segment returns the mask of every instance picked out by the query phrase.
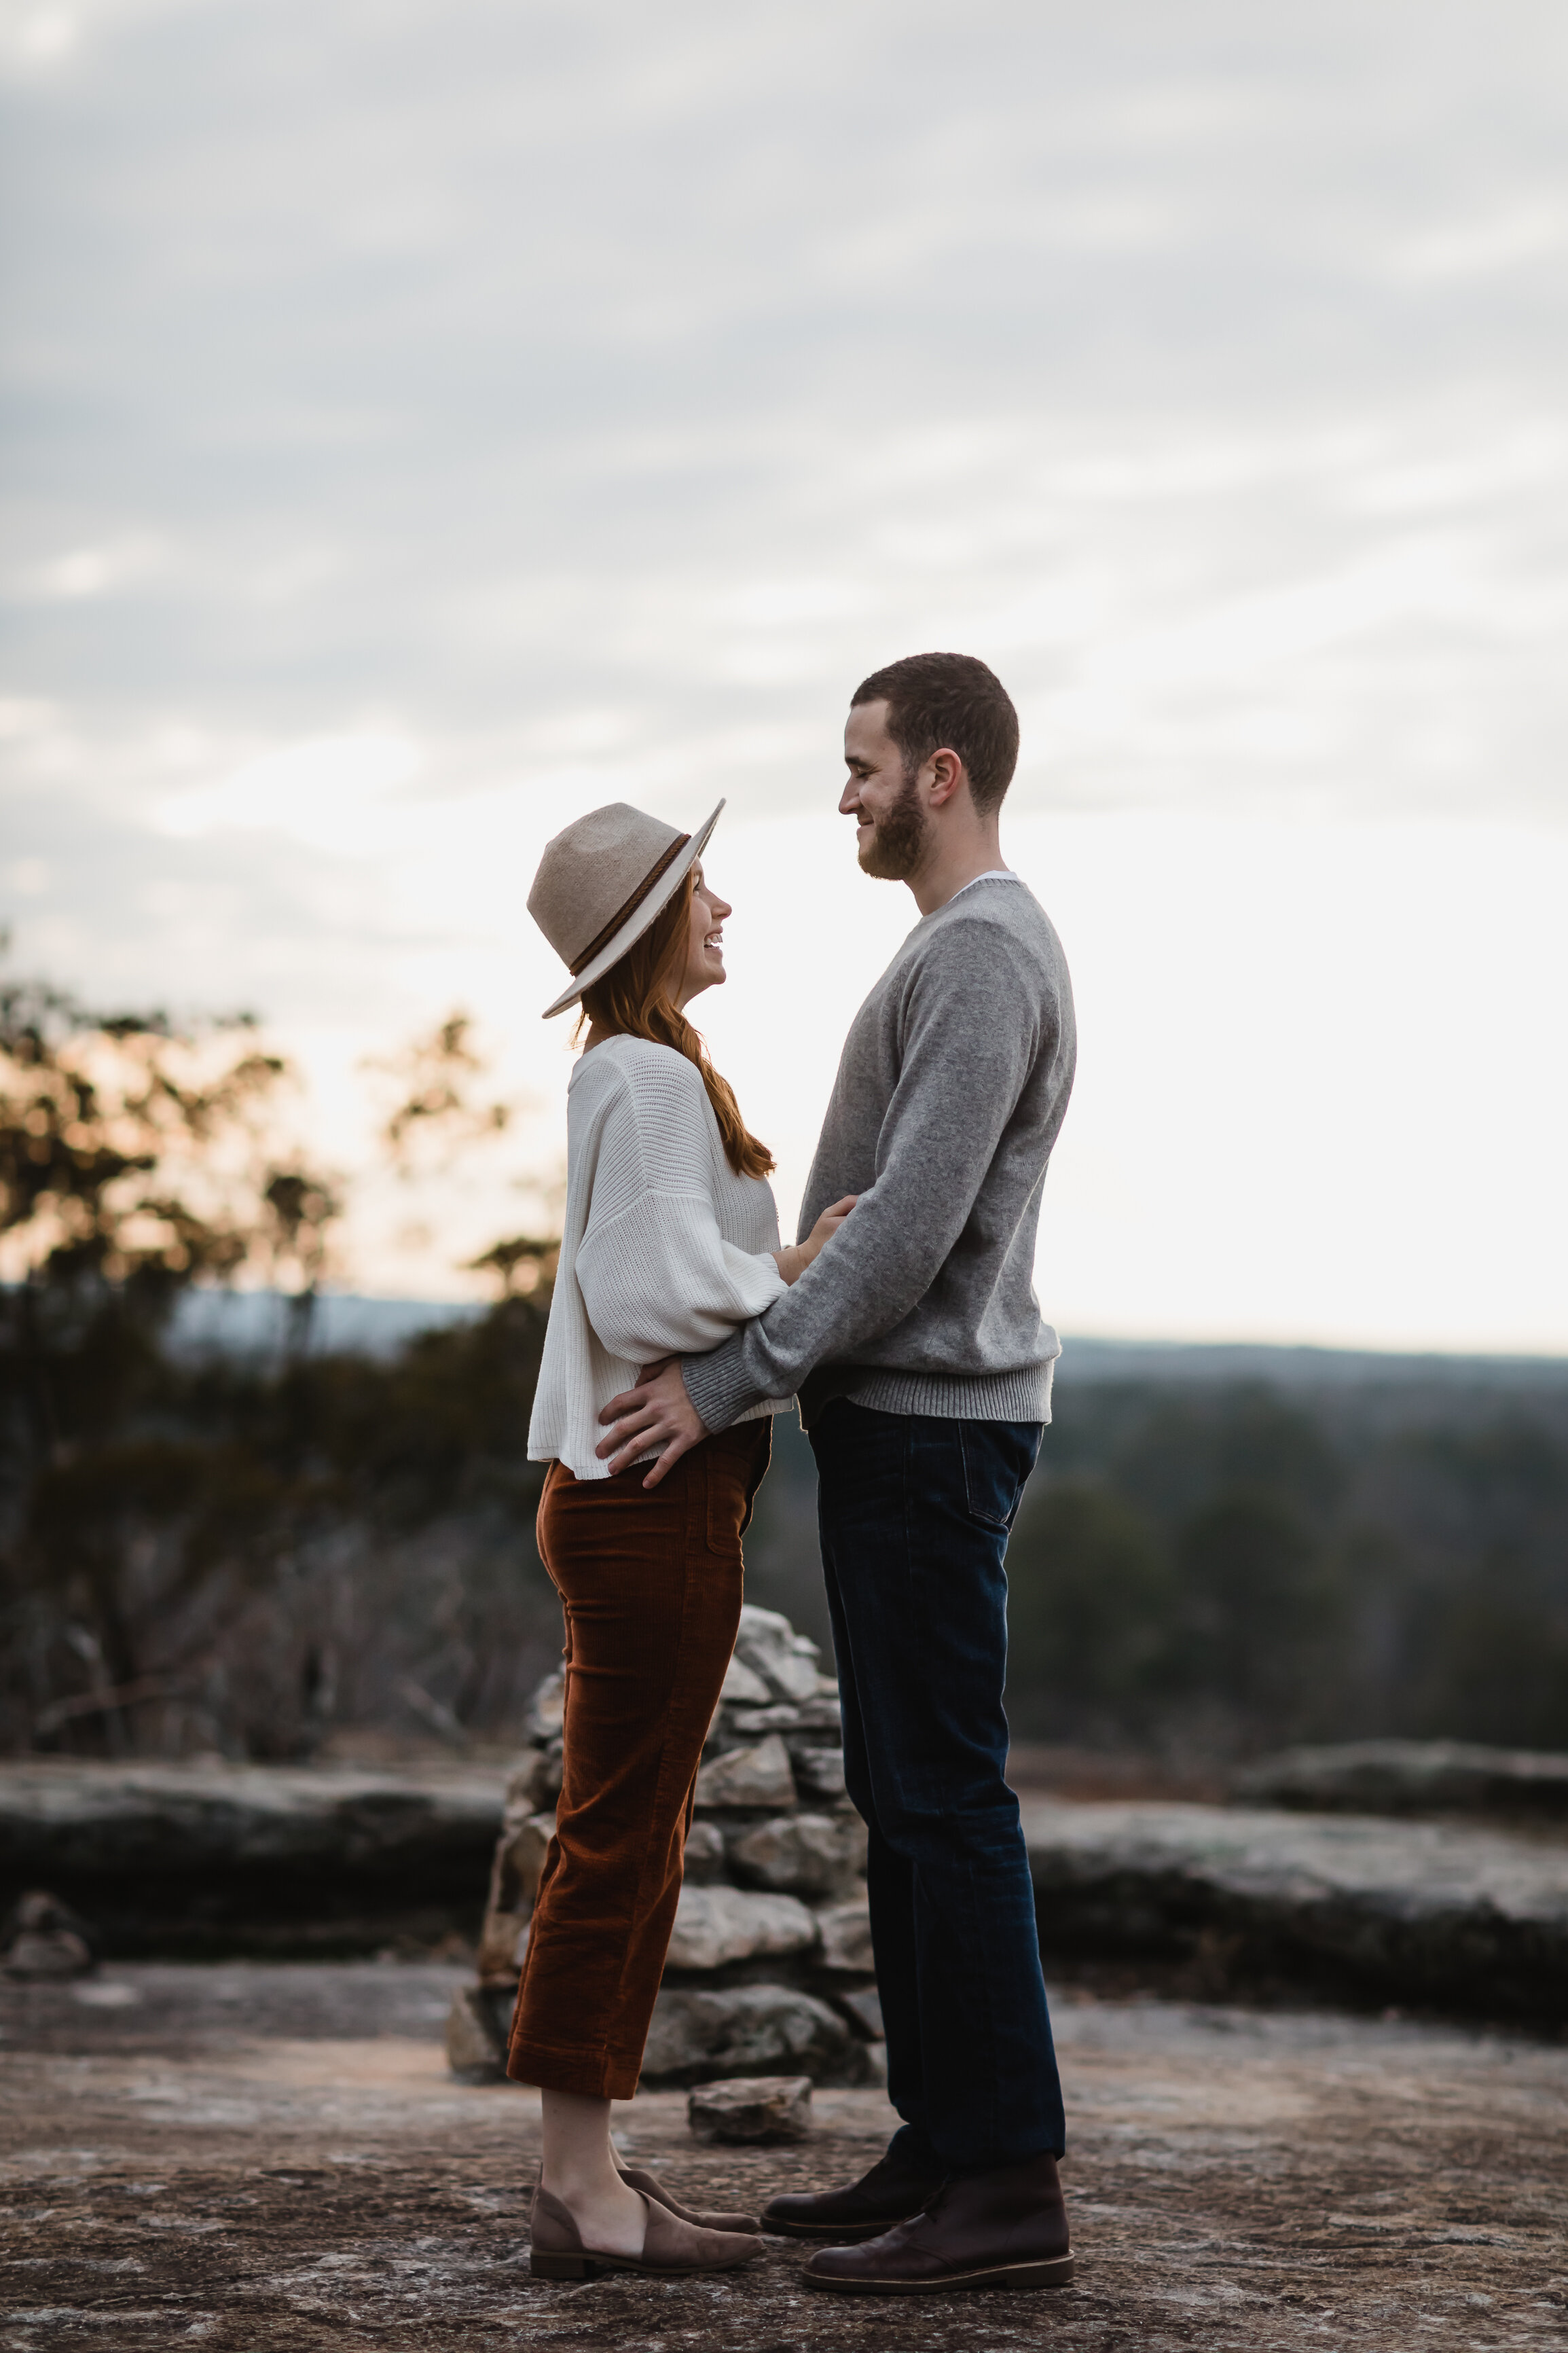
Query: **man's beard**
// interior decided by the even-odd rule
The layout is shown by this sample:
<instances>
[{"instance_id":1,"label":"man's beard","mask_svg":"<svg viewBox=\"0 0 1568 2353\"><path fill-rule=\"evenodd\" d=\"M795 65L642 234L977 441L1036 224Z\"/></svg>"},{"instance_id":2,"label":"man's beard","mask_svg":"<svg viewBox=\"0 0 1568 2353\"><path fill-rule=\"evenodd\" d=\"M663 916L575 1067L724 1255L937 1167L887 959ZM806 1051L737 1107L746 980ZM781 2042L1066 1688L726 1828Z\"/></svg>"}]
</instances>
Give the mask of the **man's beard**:
<instances>
[{"instance_id":1,"label":"man's beard","mask_svg":"<svg viewBox=\"0 0 1568 2353\"><path fill-rule=\"evenodd\" d=\"M901 795L886 814L875 822L870 840L858 851L861 871L872 878L905 881L918 865L925 845L927 824L913 776L907 776Z\"/></svg>"}]
</instances>

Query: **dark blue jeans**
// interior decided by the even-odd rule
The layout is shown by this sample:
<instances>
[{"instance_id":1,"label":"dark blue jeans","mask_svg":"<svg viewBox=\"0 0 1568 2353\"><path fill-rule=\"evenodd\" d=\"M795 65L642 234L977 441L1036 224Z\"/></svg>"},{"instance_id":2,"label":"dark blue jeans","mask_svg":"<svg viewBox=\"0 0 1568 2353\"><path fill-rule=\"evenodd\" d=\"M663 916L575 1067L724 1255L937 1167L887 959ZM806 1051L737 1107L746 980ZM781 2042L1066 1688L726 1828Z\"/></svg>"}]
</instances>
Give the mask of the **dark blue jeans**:
<instances>
[{"instance_id":1,"label":"dark blue jeans","mask_svg":"<svg viewBox=\"0 0 1568 2353\"><path fill-rule=\"evenodd\" d=\"M1041 1425L892 1415L838 1400L826 1407L810 1434L819 1472L819 1528L839 1675L847 1788L869 1831L868 1879L873 1946L888 2044L889 2097L904 2122L892 2148L933 2173L986 2171L1064 2149L1063 2105L1039 1957L1033 1892L1016 1798L1003 1778L1009 1738L1003 1704L1006 1644L1005 1556L1007 1534L1040 1445Z\"/></svg>"}]
</instances>

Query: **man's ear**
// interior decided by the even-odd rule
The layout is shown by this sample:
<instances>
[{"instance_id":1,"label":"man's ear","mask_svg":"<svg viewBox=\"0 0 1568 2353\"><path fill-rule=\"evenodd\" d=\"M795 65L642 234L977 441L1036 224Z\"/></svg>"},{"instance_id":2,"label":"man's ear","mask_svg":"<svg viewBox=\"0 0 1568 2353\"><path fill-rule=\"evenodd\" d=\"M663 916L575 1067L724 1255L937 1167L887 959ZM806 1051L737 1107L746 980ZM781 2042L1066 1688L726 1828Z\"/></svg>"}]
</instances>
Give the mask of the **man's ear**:
<instances>
[{"instance_id":1,"label":"man's ear","mask_svg":"<svg viewBox=\"0 0 1568 2353\"><path fill-rule=\"evenodd\" d=\"M930 806L935 808L947 805L965 781L963 764L958 754L947 748L935 753L928 764L931 776Z\"/></svg>"}]
</instances>

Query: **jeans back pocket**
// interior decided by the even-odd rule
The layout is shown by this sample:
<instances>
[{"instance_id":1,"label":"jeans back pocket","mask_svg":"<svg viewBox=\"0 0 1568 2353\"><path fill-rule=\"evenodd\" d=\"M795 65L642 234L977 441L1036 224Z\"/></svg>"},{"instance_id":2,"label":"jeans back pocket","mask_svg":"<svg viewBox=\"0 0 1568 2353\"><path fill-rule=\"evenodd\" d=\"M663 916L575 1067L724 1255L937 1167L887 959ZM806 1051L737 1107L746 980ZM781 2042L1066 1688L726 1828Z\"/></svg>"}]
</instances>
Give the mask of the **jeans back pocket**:
<instances>
[{"instance_id":1,"label":"jeans back pocket","mask_svg":"<svg viewBox=\"0 0 1568 2353\"><path fill-rule=\"evenodd\" d=\"M1042 1434L1041 1425L963 1420L959 1427L959 1440L963 1467L966 1507L971 1516L989 1527L1010 1532L1028 1477L1037 1458Z\"/></svg>"}]
</instances>

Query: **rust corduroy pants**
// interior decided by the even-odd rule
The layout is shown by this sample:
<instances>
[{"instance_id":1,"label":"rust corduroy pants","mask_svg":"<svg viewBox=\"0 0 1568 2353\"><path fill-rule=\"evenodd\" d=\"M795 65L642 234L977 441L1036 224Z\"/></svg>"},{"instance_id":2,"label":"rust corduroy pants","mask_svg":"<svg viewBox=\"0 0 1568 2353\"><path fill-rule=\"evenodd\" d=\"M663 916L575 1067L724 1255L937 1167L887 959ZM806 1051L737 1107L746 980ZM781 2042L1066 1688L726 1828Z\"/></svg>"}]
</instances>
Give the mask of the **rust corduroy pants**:
<instances>
[{"instance_id":1,"label":"rust corduroy pants","mask_svg":"<svg viewBox=\"0 0 1568 2353\"><path fill-rule=\"evenodd\" d=\"M563 1789L531 1929L511 2033L507 2072L515 2079L548 2089L613 2099L632 2097L675 1916L697 1769L735 1641L742 1592L742 1536L770 1453L771 1426L767 1419L741 1423L693 1447L651 1493L643 1489L646 1464L603 1481L580 1481L558 1461L550 1464L538 1519L540 1552L563 1600L566 1637Z\"/></svg>"}]
</instances>

